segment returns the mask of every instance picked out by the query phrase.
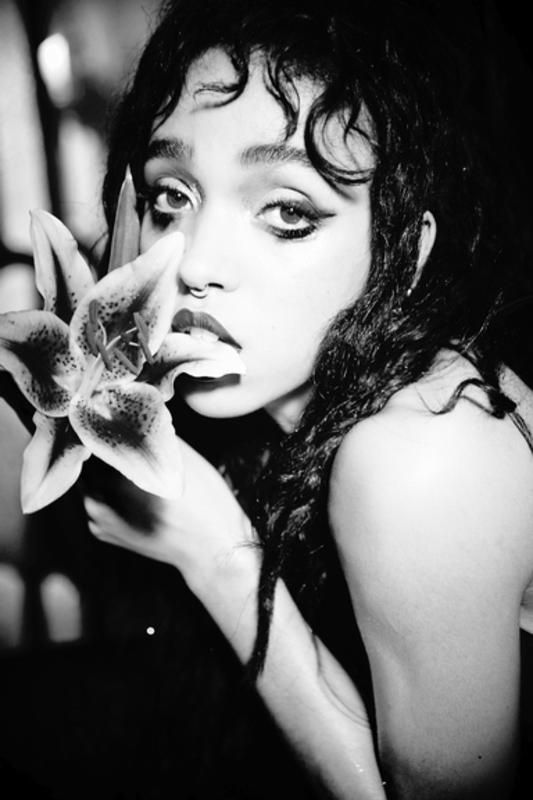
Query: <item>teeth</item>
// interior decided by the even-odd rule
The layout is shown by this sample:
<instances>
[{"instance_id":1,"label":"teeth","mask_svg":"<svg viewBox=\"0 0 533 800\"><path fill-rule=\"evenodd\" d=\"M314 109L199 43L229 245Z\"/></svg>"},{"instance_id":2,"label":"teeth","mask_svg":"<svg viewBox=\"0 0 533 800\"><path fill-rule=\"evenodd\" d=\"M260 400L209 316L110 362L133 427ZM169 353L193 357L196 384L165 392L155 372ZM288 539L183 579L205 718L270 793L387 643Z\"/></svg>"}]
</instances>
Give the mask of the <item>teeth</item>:
<instances>
[{"instance_id":1,"label":"teeth","mask_svg":"<svg viewBox=\"0 0 533 800\"><path fill-rule=\"evenodd\" d=\"M213 342L218 341L219 337L213 332L199 327L191 327L188 332L193 338L204 340Z\"/></svg>"}]
</instances>

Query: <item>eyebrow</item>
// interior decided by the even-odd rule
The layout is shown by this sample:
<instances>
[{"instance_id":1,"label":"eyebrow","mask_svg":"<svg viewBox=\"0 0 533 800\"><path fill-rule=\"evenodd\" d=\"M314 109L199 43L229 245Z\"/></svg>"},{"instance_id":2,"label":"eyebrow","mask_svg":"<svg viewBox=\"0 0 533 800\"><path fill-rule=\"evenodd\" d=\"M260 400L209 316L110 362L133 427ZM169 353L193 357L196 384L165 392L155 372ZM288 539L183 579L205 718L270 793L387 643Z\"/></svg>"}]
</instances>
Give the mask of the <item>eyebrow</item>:
<instances>
[{"instance_id":1,"label":"eyebrow","mask_svg":"<svg viewBox=\"0 0 533 800\"><path fill-rule=\"evenodd\" d=\"M282 143L273 143L250 146L243 151L240 157L241 164L245 166L253 166L258 164L265 165L275 165L287 163L297 163L307 167L314 168L306 151L302 149Z\"/></svg>"},{"instance_id":2,"label":"eyebrow","mask_svg":"<svg viewBox=\"0 0 533 800\"><path fill-rule=\"evenodd\" d=\"M170 160L192 159L193 147L186 143L181 139L177 137L163 138L153 139L148 145L146 161L153 159L160 158Z\"/></svg>"},{"instance_id":3,"label":"eyebrow","mask_svg":"<svg viewBox=\"0 0 533 800\"><path fill-rule=\"evenodd\" d=\"M243 166L266 165L278 165L286 163L297 163L309 168L313 167L306 150L282 143L270 143L253 145L245 149L240 155L239 161ZM178 137L158 138L151 141L147 150L147 161L158 158L173 160L191 159L193 155L193 147Z\"/></svg>"}]
</instances>

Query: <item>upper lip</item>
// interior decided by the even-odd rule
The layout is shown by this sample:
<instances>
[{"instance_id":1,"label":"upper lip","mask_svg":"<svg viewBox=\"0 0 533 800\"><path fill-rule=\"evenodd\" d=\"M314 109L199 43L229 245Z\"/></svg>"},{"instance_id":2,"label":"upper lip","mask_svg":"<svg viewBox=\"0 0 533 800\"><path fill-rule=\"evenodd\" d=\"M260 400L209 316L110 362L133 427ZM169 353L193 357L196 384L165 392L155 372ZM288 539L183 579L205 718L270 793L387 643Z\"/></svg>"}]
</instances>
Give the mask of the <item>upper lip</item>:
<instances>
[{"instance_id":1,"label":"upper lip","mask_svg":"<svg viewBox=\"0 0 533 800\"><path fill-rule=\"evenodd\" d=\"M177 312L172 321L172 329L176 332L187 332L192 328L199 328L210 331L219 337L220 340L240 350L241 346L231 335L217 319L205 312L194 312L189 309L185 308Z\"/></svg>"}]
</instances>

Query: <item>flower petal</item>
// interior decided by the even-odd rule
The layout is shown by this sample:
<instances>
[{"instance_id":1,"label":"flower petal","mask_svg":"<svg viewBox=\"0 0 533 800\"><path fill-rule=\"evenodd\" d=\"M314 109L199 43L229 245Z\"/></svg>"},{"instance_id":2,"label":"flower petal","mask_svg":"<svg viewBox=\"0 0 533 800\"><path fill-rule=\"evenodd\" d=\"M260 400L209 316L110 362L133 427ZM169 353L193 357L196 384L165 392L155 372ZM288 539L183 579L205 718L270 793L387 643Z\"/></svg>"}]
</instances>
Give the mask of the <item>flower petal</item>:
<instances>
[{"instance_id":1,"label":"flower petal","mask_svg":"<svg viewBox=\"0 0 533 800\"><path fill-rule=\"evenodd\" d=\"M52 419L36 413L33 419L35 426L35 432L24 453L21 477L21 502L24 513L33 513L56 500L72 487L80 475L83 463L90 455L89 450L82 444L72 428L67 418L59 419Z\"/></svg>"},{"instance_id":2,"label":"flower petal","mask_svg":"<svg viewBox=\"0 0 533 800\"><path fill-rule=\"evenodd\" d=\"M99 458L117 470L144 490L165 497L174 496L180 492L182 480L182 460L180 447L172 423L171 416L159 392L151 386L136 383L131 385L110 387L94 393L89 398L78 395L74 398L69 417L73 427L84 444Z\"/></svg>"},{"instance_id":3,"label":"flower petal","mask_svg":"<svg viewBox=\"0 0 533 800\"><path fill-rule=\"evenodd\" d=\"M246 368L240 356L235 348L221 341L212 341L196 338L190 335L182 333L169 333L156 355L152 364L146 363L138 379L157 387L161 393L166 403L174 394L173 382L179 374L185 373L194 377L219 378L229 374L241 375L245 374Z\"/></svg>"},{"instance_id":4,"label":"flower petal","mask_svg":"<svg viewBox=\"0 0 533 800\"><path fill-rule=\"evenodd\" d=\"M30 310L0 314L0 365L11 373L21 391L37 410L49 416L58 417L66 415L73 391L79 381L84 364L81 354L70 346L68 325L49 311Z\"/></svg>"},{"instance_id":5,"label":"flower petal","mask_svg":"<svg viewBox=\"0 0 533 800\"><path fill-rule=\"evenodd\" d=\"M136 209L137 197L130 168L128 166L119 195L113 229L108 268L109 272L135 259L139 253L140 223Z\"/></svg>"},{"instance_id":6,"label":"flower petal","mask_svg":"<svg viewBox=\"0 0 533 800\"><path fill-rule=\"evenodd\" d=\"M122 378L133 379L131 368L123 364L116 351L127 357L135 370L139 371L145 359L144 349L139 346L139 336L136 332L142 327L141 335L145 344L145 348L155 353L170 328L175 306L177 287L177 272L183 249L184 236L177 231L160 239L147 251L132 262L114 270L103 278L88 292L80 303L72 319L71 326L72 337L86 355L94 352L92 330L95 324L90 320L96 315L99 335L103 335L103 343L108 347L112 341L116 347L109 352L109 367L102 373L102 384ZM121 338L126 332L134 330L133 341L127 342Z\"/></svg>"},{"instance_id":7,"label":"flower petal","mask_svg":"<svg viewBox=\"0 0 533 800\"><path fill-rule=\"evenodd\" d=\"M69 323L73 313L82 297L95 283L91 270L79 252L77 243L68 229L54 216L43 210L33 210L31 214L31 223L30 227L34 256L36 286L44 300L44 309L54 313L65 322Z\"/></svg>"}]
</instances>

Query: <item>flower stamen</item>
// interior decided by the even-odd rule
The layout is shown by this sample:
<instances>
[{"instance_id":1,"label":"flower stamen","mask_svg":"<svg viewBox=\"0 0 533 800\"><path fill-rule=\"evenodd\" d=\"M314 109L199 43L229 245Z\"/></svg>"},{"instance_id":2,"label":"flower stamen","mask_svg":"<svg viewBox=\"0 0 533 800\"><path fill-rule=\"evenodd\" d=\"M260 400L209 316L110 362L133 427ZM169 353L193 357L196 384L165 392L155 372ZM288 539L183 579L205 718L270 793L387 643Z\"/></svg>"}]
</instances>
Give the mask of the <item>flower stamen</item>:
<instances>
[{"instance_id":1,"label":"flower stamen","mask_svg":"<svg viewBox=\"0 0 533 800\"><path fill-rule=\"evenodd\" d=\"M138 371L137 367L133 363L122 351L117 348L114 351L114 353L120 362L131 372L135 375L137 375Z\"/></svg>"},{"instance_id":2,"label":"flower stamen","mask_svg":"<svg viewBox=\"0 0 533 800\"><path fill-rule=\"evenodd\" d=\"M138 333L138 341L149 364L154 364L154 358L149 348L148 342L149 338L149 332L146 324L140 313L134 311L133 317Z\"/></svg>"},{"instance_id":3,"label":"flower stamen","mask_svg":"<svg viewBox=\"0 0 533 800\"><path fill-rule=\"evenodd\" d=\"M137 328L133 327L121 334L121 338L124 343L138 347L140 345L133 341L134 336L138 333Z\"/></svg>"},{"instance_id":4,"label":"flower stamen","mask_svg":"<svg viewBox=\"0 0 533 800\"><path fill-rule=\"evenodd\" d=\"M119 334L107 344L107 331L98 316L98 304L96 300L92 300L88 306L89 318L86 328L88 345L93 355L99 356L108 370L113 370L112 356L116 355L121 364L134 374L138 374L138 368L126 354L118 347L122 344L130 347L141 348L148 363L153 364L154 358L149 347L149 333L147 325L139 312L133 312L134 326ZM133 341L134 337L138 341Z\"/></svg>"},{"instance_id":5,"label":"flower stamen","mask_svg":"<svg viewBox=\"0 0 533 800\"><path fill-rule=\"evenodd\" d=\"M97 315L98 311L97 300L92 300L89 304L88 310L89 312L89 320L86 327L87 340L91 351L93 355L98 355L99 351L97 340L98 326L98 319Z\"/></svg>"},{"instance_id":6,"label":"flower stamen","mask_svg":"<svg viewBox=\"0 0 533 800\"><path fill-rule=\"evenodd\" d=\"M112 345L106 347L102 339L101 334L98 333L95 337L96 347L97 345L98 354L100 355L105 366L108 370L112 370L113 368L112 362L110 357L113 352L114 348Z\"/></svg>"}]
</instances>

